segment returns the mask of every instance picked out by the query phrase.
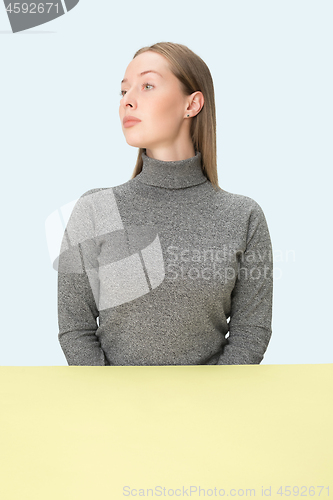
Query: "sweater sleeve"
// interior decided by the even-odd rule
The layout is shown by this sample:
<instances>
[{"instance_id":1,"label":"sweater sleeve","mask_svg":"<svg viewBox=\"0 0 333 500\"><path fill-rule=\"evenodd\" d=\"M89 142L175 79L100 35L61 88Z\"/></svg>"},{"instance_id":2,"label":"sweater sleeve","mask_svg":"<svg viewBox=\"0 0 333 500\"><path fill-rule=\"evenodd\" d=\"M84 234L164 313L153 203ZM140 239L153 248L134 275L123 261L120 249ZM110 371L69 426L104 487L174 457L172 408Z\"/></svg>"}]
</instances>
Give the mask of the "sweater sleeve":
<instances>
[{"instance_id":1,"label":"sweater sleeve","mask_svg":"<svg viewBox=\"0 0 333 500\"><path fill-rule=\"evenodd\" d=\"M58 319L59 331L58 338L62 349L69 365L104 365L108 364L96 333L97 327L99 286L98 281L98 248L94 234L94 216L92 195L87 195L88 191L77 202L74 207L65 230L61 246L58 264Z\"/></svg>"},{"instance_id":2,"label":"sweater sleeve","mask_svg":"<svg viewBox=\"0 0 333 500\"><path fill-rule=\"evenodd\" d=\"M273 282L273 261L271 240L265 216L260 206L252 199L253 204L250 212L247 235L246 250L238 254L238 272L234 288L231 295L231 306L228 342L218 360L217 364L260 364L263 358L272 334L271 326L272 316Z\"/></svg>"}]
</instances>

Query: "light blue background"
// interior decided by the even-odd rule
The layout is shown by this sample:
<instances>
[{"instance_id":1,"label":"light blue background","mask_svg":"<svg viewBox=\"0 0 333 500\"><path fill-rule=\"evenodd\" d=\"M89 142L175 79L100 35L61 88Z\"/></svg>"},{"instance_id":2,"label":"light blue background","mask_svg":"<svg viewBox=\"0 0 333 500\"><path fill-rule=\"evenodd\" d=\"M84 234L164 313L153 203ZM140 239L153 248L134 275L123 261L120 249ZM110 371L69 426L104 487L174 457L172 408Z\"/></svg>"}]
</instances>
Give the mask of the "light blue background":
<instances>
[{"instance_id":1,"label":"light blue background","mask_svg":"<svg viewBox=\"0 0 333 500\"><path fill-rule=\"evenodd\" d=\"M264 210L272 239L275 271L273 312L273 335L262 364L333 363L332 299L330 253L332 246L332 89L333 5L331 1L258 0L218 1L119 2L82 0L71 12L49 23L24 32L12 34L4 5L0 6L1 81L1 129L2 291L1 344L0 365L68 365L58 342L57 303L57 274L50 261L45 234L45 220L54 211L92 188L116 186L130 180L138 151L125 142L118 113L120 82L136 50L160 41L170 41L187 45L207 63L214 81L217 117L218 184L225 190L254 198Z\"/></svg>"}]
</instances>

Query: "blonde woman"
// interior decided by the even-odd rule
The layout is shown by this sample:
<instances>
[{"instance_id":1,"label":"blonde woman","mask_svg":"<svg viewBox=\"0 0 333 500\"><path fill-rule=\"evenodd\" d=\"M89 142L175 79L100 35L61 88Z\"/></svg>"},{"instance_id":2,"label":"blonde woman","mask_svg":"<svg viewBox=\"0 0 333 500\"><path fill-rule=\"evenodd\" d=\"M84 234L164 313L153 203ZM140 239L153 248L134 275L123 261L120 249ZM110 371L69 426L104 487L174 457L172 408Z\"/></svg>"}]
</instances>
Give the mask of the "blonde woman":
<instances>
[{"instance_id":1,"label":"blonde woman","mask_svg":"<svg viewBox=\"0 0 333 500\"><path fill-rule=\"evenodd\" d=\"M58 276L58 301L59 341L69 365L191 365L258 364L262 361L271 336L273 277L272 249L269 231L263 211L256 201L244 195L229 193L218 186L216 151L216 125L213 81L209 69L201 58L184 45L162 42L138 50L127 67L121 86L119 113L122 128L127 144L138 149L138 157L131 179L119 186L89 190L81 196L74 207L66 228L59 257Z\"/></svg>"}]
</instances>

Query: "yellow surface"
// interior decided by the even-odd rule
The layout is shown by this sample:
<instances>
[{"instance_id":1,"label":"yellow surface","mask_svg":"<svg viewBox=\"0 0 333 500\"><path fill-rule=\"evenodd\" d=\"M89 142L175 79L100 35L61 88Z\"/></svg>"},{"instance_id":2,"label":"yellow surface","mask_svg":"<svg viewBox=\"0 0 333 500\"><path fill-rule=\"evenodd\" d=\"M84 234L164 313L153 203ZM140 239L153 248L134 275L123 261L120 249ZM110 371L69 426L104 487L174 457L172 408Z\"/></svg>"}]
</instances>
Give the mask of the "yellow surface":
<instances>
[{"instance_id":1,"label":"yellow surface","mask_svg":"<svg viewBox=\"0 0 333 500\"><path fill-rule=\"evenodd\" d=\"M220 498L225 497L316 498L333 498L333 364L314 365L171 366L161 367L0 367L0 500L81 500L139 498Z\"/></svg>"}]
</instances>

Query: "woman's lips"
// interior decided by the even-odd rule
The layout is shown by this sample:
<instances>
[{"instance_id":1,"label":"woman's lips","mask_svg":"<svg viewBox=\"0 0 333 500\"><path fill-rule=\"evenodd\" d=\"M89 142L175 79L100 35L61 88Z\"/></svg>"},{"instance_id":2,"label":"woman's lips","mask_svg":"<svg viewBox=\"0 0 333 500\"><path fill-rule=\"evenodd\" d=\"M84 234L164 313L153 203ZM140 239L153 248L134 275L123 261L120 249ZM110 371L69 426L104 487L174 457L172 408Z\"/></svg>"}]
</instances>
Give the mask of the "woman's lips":
<instances>
[{"instance_id":1,"label":"woman's lips","mask_svg":"<svg viewBox=\"0 0 333 500\"><path fill-rule=\"evenodd\" d=\"M129 120L125 122L123 126L125 127L123 128L127 128L137 124L141 122L137 120Z\"/></svg>"}]
</instances>

